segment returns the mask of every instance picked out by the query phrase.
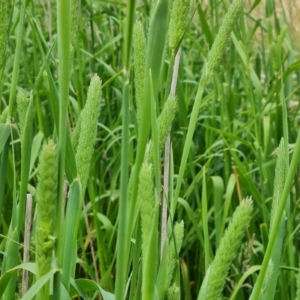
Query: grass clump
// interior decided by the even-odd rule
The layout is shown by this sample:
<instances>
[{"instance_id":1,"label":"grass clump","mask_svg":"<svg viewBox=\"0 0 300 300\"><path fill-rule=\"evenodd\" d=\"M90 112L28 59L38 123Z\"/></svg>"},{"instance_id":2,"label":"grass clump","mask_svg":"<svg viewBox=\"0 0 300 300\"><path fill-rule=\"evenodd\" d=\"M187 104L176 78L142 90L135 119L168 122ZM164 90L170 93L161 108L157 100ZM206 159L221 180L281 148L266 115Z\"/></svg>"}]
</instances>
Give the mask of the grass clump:
<instances>
[{"instance_id":1,"label":"grass clump","mask_svg":"<svg viewBox=\"0 0 300 300\"><path fill-rule=\"evenodd\" d=\"M275 0L265 6L258 0L244 7L244 0L214 1L195 3L188 0L120 1L81 2L77 0L39 2L23 1L15 3L10 19L11 1L0 1L1 20L0 31L1 102L0 107L0 263L1 267L0 298L4 300L25 299L95 299L136 300L213 299L290 300L299 296L296 277L299 266L298 240L299 200L299 179L300 136L297 141L300 97L299 54L293 47L287 11L278 11ZM18 274L24 267L35 281L20 284ZM36 249L26 246L31 234L35 239ZM31 214L29 207L29 193L36 197ZM289 162L288 144L294 145ZM278 144L277 159L271 155ZM246 231L248 235L248 243L242 243ZM246 195L252 195L253 202L249 199L243 200ZM30 255L22 260L22 251ZM256 16L255 9L265 10Z\"/></svg>"}]
</instances>

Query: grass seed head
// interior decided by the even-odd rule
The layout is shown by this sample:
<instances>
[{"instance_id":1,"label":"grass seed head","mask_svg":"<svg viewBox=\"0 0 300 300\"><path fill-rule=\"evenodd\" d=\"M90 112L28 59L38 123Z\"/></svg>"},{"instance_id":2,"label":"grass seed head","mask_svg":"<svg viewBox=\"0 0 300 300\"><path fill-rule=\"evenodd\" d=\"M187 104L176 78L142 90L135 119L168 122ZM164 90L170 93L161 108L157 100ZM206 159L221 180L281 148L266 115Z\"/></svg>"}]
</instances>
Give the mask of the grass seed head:
<instances>
[{"instance_id":1,"label":"grass seed head","mask_svg":"<svg viewBox=\"0 0 300 300\"><path fill-rule=\"evenodd\" d=\"M78 0L72 0L71 3L71 17L72 15L71 24L71 52L70 56L71 66L73 63L73 61L76 42L79 24L80 14L81 14L80 9L80 1Z\"/></svg>"},{"instance_id":2,"label":"grass seed head","mask_svg":"<svg viewBox=\"0 0 300 300\"><path fill-rule=\"evenodd\" d=\"M163 109L159 117L158 118L158 122L159 142L159 152L161 153L167 137L171 129L172 124L177 110L177 104L176 97L173 95L169 95L168 99L167 100L164 105Z\"/></svg>"},{"instance_id":3,"label":"grass seed head","mask_svg":"<svg viewBox=\"0 0 300 300\"><path fill-rule=\"evenodd\" d=\"M228 271L233 260L237 254L239 248L246 230L248 228L251 218L253 207L251 198L246 198L248 199L243 200L237 208L234 213L231 221L221 241L214 260L210 268L210 271L207 280L207 284L206 288L205 299L208 300L218 299L222 291Z\"/></svg>"},{"instance_id":4,"label":"grass seed head","mask_svg":"<svg viewBox=\"0 0 300 300\"><path fill-rule=\"evenodd\" d=\"M4 66L5 59L7 46L8 34L8 29L10 20L9 19L10 17L9 13L10 15L9 1L7 0L0 0L0 68L1 70Z\"/></svg>"},{"instance_id":5,"label":"grass seed head","mask_svg":"<svg viewBox=\"0 0 300 300\"><path fill-rule=\"evenodd\" d=\"M94 149L94 145L96 140L98 119L100 114L101 94L101 82L100 78L96 75L94 75L91 80L91 82L88 91L87 100L84 108L82 112L82 116L80 132L80 136L78 141L78 145L77 149L76 158L77 169L82 186L82 194L84 194L90 170L90 166L93 153Z\"/></svg>"},{"instance_id":6,"label":"grass seed head","mask_svg":"<svg viewBox=\"0 0 300 300\"><path fill-rule=\"evenodd\" d=\"M178 257L181 248L184 235L184 224L183 219L179 224L177 221L174 227L174 241L171 237L171 239L169 243L170 244L168 256L168 282L167 286L169 286L171 282Z\"/></svg>"},{"instance_id":7,"label":"grass seed head","mask_svg":"<svg viewBox=\"0 0 300 300\"><path fill-rule=\"evenodd\" d=\"M180 289L175 283L170 287L168 288L167 293L167 299L170 300L179 300L180 298Z\"/></svg>"},{"instance_id":8,"label":"grass seed head","mask_svg":"<svg viewBox=\"0 0 300 300\"><path fill-rule=\"evenodd\" d=\"M154 208L155 204L154 199L153 171L152 165L147 162L144 162L141 168L139 176L138 198L139 204L141 208L141 217L142 231L143 245L143 249L147 248L147 243L150 239L150 235L154 214Z\"/></svg>"},{"instance_id":9,"label":"grass seed head","mask_svg":"<svg viewBox=\"0 0 300 300\"><path fill-rule=\"evenodd\" d=\"M159 153L160 155L163 149L164 149L164 145L168 135L171 129L173 121L174 120L177 109L177 103L176 98L174 95L170 95L165 103L162 111L158 118L158 139ZM151 142L149 151L150 161L153 162L153 153L152 144Z\"/></svg>"},{"instance_id":10,"label":"grass seed head","mask_svg":"<svg viewBox=\"0 0 300 300\"><path fill-rule=\"evenodd\" d=\"M29 103L29 99L26 94L26 93L23 89L19 89L18 93L17 94L17 109L19 121L19 125L21 136L21 137L23 136L23 132L25 125L26 114Z\"/></svg>"},{"instance_id":11,"label":"grass seed head","mask_svg":"<svg viewBox=\"0 0 300 300\"><path fill-rule=\"evenodd\" d=\"M174 53L184 34L186 30L189 20L188 16L190 9L191 1L189 0L174 0L172 9L171 14L169 32L169 46L173 52Z\"/></svg>"},{"instance_id":12,"label":"grass seed head","mask_svg":"<svg viewBox=\"0 0 300 300\"><path fill-rule=\"evenodd\" d=\"M54 228L56 211L57 193L57 167L56 148L53 141L51 140L44 144L41 153L39 163L39 180L36 193L37 211L36 236L36 257L38 269L38 275L39 277L45 274L50 270L54 243Z\"/></svg>"},{"instance_id":13,"label":"grass seed head","mask_svg":"<svg viewBox=\"0 0 300 300\"><path fill-rule=\"evenodd\" d=\"M213 44L211 49L208 54L207 63L207 69L206 74L207 78L207 82L211 80L213 73L215 69L218 65L221 58L222 54L225 49L229 36L235 25L237 21L238 17L243 9L244 5L244 0L234 0L225 16L222 24Z\"/></svg>"}]
</instances>

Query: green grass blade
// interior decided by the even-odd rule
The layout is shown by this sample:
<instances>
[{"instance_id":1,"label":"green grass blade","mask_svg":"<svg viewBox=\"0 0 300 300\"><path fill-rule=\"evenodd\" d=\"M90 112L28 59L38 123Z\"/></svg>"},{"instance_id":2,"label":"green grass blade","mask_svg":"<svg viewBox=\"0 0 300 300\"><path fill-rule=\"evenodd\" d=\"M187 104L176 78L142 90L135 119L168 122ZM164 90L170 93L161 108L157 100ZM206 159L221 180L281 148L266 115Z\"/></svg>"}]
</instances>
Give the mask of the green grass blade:
<instances>
[{"instance_id":1,"label":"green grass blade","mask_svg":"<svg viewBox=\"0 0 300 300\"><path fill-rule=\"evenodd\" d=\"M87 279L79 279L75 280L76 285L78 285L82 290L87 292L90 291L100 291L101 294L103 298L103 300L116 300L115 295L106 291L102 288L98 284L91 280ZM71 281L71 284L73 284L73 281Z\"/></svg>"},{"instance_id":2,"label":"green grass blade","mask_svg":"<svg viewBox=\"0 0 300 300\"><path fill-rule=\"evenodd\" d=\"M202 205L202 222L204 241L205 261L205 268L206 272L208 270L210 261L211 261L210 256L210 248L211 250L209 237L208 220L208 201L206 189L206 171L204 166L203 171L202 191L202 197L201 201Z\"/></svg>"},{"instance_id":3,"label":"green grass blade","mask_svg":"<svg viewBox=\"0 0 300 300\"><path fill-rule=\"evenodd\" d=\"M30 162L32 143L33 118L33 100L31 96L29 103L26 114L25 121L25 126L23 129L23 136L21 137L21 141L22 145L21 146L22 157L21 166L22 164L21 171L21 183L20 190L19 205L18 226L20 231L23 226L25 214L26 199L27 189L29 178L30 166Z\"/></svg>"},{"instance_id":4,"label":"green grass blade","mask_svg":"<svg viewBox=\"0 0 300 300\"><path fill-rule=\"evenodd\" d=\"M69 291L70 285L70 278L74 276L72 273L73 267L75 265L77 254L77 235L80 221L81 209L82 206L81 187L79 180L74 180L70 188L66 212L65 223L65 227L63 243L62 274L62 282L67 291Z\"/></svg>"},{"instance_id":5,"label":"green grass blade","mask_svg":"<svg viewBox=\"0 0 300 300\"><path fill-rule=\"evenodd\" d=\"M12 72L11 85L9 99L9 117L12 117L14 114L14 108L15 104L16 92L17 85L19 74L20 61L21 53L21 48L22 44L24 27L25 13L26 1L22 0L19 1L21 7L20 11L18 29L16 39L17 41L15 54L14 59L13 74Z\"/></svg>"},{"instance_id":6,"label":"green grass blade","mask_svg":"<svg viewBox=\"0 0 300 300\"><path fill-rule=\"evenodd\" d=\"M5 289L12 275L18 271L19 270L26 270L34 274L35 274L36 270L36 264L34 263L24 263L20 265L7 271L3 274L2 275L0 279L0 298L2 299Z\"/></svg>"},{"instance_id":7,"label":"green grass blade","mask_svg":"<svg viewBox=\"0 0 300 300\"><path fill-rule=\"evenodd\" d=\"M222 178L218 176L211 176L209 182L209 192L210 190L213 194L214 212L215 225L216 235L216 247L218 247L222 236L223 234L222 227L222 223L225 221L220 217L222 216L223 202L224 184Z\"/></svg>"},{"instance_id":8,"label":"green grass blade","mask_svg":"<svg viewBox=\"0 0 300 300\"><path fill-rule=\"evenodd\" d=\"M7 143L3 146L4 148L2 152L0 163L0 179L1 177L0 184L0 219L2 216L2 211L4 199L5 187L6 179L7 165L7 161L9 149L9 145L10 139L7 139L6 142ZM10 135L10 132L9 133Z\"/></svg>"},{"instance_id":9,"label":"green grass blade","mask_svg":"<svg viewBox=\"0 0 300 300\"><path fill-rule=\"evenodd\" d=\"M202 27L203 32L207 39L209 46L210 49L213 43L214 38L212 32L208 23L204 12L202 8L200 3L198 3L197 7L198 13Z\"/></svg>"},{"instance_id":10,"label":"green grass blade","mask_svg":"<svg viewBox=\"0 0 300 300\"><path fill-rule=\"evenodd\" d=\"M10 125L2 124L0 124L0 153L1 153L10 135L11 130Z\"/></svg>"},{"instance_id":11,"label":"green grass blade","mask_svg":"<svg viewBox=\"0 0 300 300\"><path fill-rule=\"evenodd\" d=\"M71 0L66 0L64 1L57 1L57 28L58 42L57 40L58 48L58 67L59 89L59 112L58 135L58 196L57 207L56 226L55 230L56 234L56 241L55 250L59 266L62 264L62 243L63 221L63 198L64 182L66 151L67 127L67 111L69 99L70 64L71 36ZM54 292L53 296L58 299L60 296L60 273L56 273L54 280Z\"/></svg>"},{"instance_id":12,"label":"green grass blade","mask_svg":"<svg viewBox=\"0 0 300 300\"><path fill-rule=\"evenodd\" d=\"M261 268L261 266L251 266L243 275L239 280L235 287L235 288L229 300L235 300L239 291L242 287L247 278L254 273L260 270Z\"/></svg>"},{"instance_id":13,"label":"green grass blade","mask_svg":"<svg viewBox=\"0 0 300 300\"><path fill-rule=\"evenodd\" d=\"M135 0L131 0L127 2L127 13L125 35L125 40L124 75L123 94L122 117L122 138L121 161L120 190L121 193L119 205L118 221L119 223L117 237L117 267L115 291L116 300L124 300L125 294L125 290L128 266L127 265L129 254L129 246L130 242L127 236L128 229L127 220L127 190L128 182L129 162L128 158L129 150L129 110L130 88L129 90L130 81L129 70L130 66L131 48L135 11Z\"/></svg>"},{"instance_id":14,"label":"green grass blade","mask_svg":"<svg viewBox=\"0 0 300 300\"><path fill-rule=\"evenodd\" d=\"M22 299L23 300L28 300L35 299L36 296L39 292L44 286L55 274L55 273L59 272L59 269L51 269L51 270L36 281L30 288L27 293L26 293Z\"/></svg>"}]
</instances>

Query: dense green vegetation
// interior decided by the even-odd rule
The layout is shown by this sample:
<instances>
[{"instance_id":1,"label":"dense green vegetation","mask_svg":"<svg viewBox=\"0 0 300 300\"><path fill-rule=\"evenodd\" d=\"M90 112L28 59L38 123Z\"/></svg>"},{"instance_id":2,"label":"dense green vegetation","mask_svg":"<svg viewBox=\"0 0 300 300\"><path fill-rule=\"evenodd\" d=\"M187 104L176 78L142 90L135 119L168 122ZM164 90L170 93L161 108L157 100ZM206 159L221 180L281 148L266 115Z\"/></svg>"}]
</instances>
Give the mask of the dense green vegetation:
<instances>
[{"instance_id":1,"label":"dense green vegetation","mask_svg":"<svg viewBox=\"0 0 300 300\"><path fill-rule=\"evenodd\" d=\"M299 112L300 58L292 22L286 9L286 2L270 0L246 3L242 0L211 0L207 3L185 0L121 1L23 1L0 0L0 269L0 298L5 300L16 299L117 299L199 299L234 299L243 300L300 299L299 250L299 176L298 165L300 157Z\"/></svg>"}]
</instances>

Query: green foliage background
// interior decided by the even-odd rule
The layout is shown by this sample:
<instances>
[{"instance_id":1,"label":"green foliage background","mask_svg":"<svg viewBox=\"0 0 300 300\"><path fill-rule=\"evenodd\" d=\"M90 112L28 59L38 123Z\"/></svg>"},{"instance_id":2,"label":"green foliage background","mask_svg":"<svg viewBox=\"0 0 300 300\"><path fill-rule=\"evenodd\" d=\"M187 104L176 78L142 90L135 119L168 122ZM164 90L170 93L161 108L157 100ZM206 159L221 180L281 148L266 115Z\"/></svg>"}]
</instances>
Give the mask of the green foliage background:
<instances>
[{"instance_id":1,"label":"green foliage background","mask_svg":"<svg viewBox=\"0 0 300 300\"><path fill-rule=\"evenodd\" d=\"M127 192L137 193L138 186L134 180L132 192L129 178L135 164L142 164L150 131L153 145L154 182L156 197L162 184L164 158L158 152L155 133L157 122L153 116L159 116L170 90L170 67L174 62L173 52L161 45L163 51L161 69L155 57L146 57L146 64L158 69L158 77L148 75L144 89L149 92L149 106L139 115L136 111L132 40L132 27L136 20L140 21L148 40L162 42L168 32L161 32L164 20L149 29L154 14L150 1L81 1L78 15L73 15L73 21L79 18L75 36L68 36L73 47L67 49L66 60L56 47L65 37L64 31L58 32L69 18L61 12L61 25L57 25L57 7L55 1L8 1L0 0L4 25L0 30L7 46L0 74L0 159L0 262L1 268L0 291L6 288L14 292L6 298L21 296L21 271L10 277L5 272L22 263L26 192L35 196L38 179L38 157L44 141L53 138L58 144L58 154L66 148L65 156L58 156L67 163L59 165L59 196L63 202L63 182L65 175L70 185L75 182L69 201L76 198L76 191L81 195L81 187L77 180L77 172L74 153L70 139L87 101L88 88L93 74L98 74L102 82L102 93L96 139L85 194L79 205L77 224L78 228L76 263L70 264L77 280L77 287L62 275L72 287L67 292L69 297L75 296L82 287L88 300L102 296L107 299L114 294L118 300L130 278L127 299L140 299L142 272L139 268L141 253L141 233L139 216L135 224L135 208L127 202ZM278 14L274 0L256 1L245 7L236 22L225 48L200 96L191 145L187 145L186 138L198 89L208 56L231 1L225 0L211 0L207 3L192 2L188 17L189 22L180 45L181 52L176 92L177 110L170 135L171 141L171 155L169 209L169 232L176 222L184 221L184 234L181 250L176 260L176 269L172 279L180 288L181 299L196 299L208 267L212 261L233 213L244 197L252 196L254 210L251 222L236 256L232 262L223 290L222 299L249 299L258 276L268 245L276 162L276 150L283 136L289 153L283 159L287 164L293 153L299 129L299 117L300 57L294 32L290 34L292 25L284 9ZM284 213L285 230L277 234L282 240L282 252L278 263L279 275L274 299L295 299L297 293L296 276L299 270L299 173L297 165L299 161L295 153L295 171ZM55 251L61 258L66 250L64 226L67 219L61 209L56 230L58 241ZM20 119L17 114L16 93L20 89L29 97L27 114ZM63 293L56 283L61 281L57 269L64 263L58 260L58 265L53 265L47 279L54 277L54 292ZM35 240L31 238L29 262L35 262ZM189 149L186 167L181 166L185 146ZM32 217L32 238L35 232L35 213L36 205L34 201ZM117 273L121 268L126 280L119 282ZM160 258L158 253L151 262L158 268ZM32 295L25 299L33 299L38 285L34 285ZM64 76L59 68L67 60ZM10 265L3 257L14 255ZM118 265L123 252L125 257L123 266ZM35 281L35 276L29 275L30 287ZM258 17L255 11L258 7L264 15ZM15 252L8 252L9 240ZM165 1L169 3L169 18L173 1ZM182 182L176 186L181 171ZM67 119L60 113L65 109ZM158 227L157 248L160 242ZM8 10L8 21L3 17ZM34 273L33 267L24 266ZM63 90L70 95L64 98ZM157 226L162 220L157 216Z\"/></svg>"}]
</instances>

